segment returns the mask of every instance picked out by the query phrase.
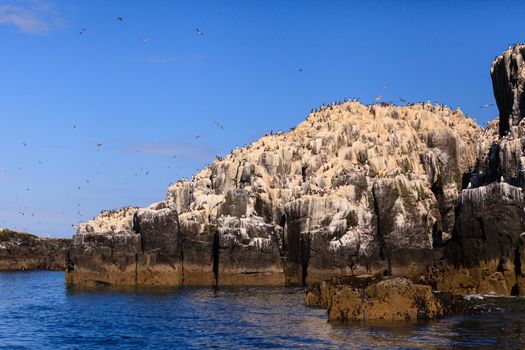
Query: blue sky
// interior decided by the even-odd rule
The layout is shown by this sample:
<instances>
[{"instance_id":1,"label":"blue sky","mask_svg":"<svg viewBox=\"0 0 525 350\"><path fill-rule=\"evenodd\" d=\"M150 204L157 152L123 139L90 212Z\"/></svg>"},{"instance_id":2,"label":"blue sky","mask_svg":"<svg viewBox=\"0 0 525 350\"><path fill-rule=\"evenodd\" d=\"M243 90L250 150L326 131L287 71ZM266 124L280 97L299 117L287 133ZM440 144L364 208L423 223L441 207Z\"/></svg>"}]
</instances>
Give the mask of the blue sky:
<instances>
[{"instance_id":1,"label":"blue sky","mask_svg":"<svg viewBox=\"0 0 525 350\"><path fill-rule=\"evenodd\" d=\"M480 104L494 103L489 72L491 61L512 43L525 41L524 3L508 1L377 1L110 1L0 0L0 148L0 226L53 236L70 236L74 231L71 225L94 216L101 210L130 205L143 206L164 198L169 183L191 175L214 159L215 154L225 155L237 145L248 144L270 130L286 130L302 121L311 109L323 103L348 97L358 97L369 104L380 94L384 100L436 101L459 107L483 125L498 115L495 107L479 109Z\"/></svg>"}]
</instances>

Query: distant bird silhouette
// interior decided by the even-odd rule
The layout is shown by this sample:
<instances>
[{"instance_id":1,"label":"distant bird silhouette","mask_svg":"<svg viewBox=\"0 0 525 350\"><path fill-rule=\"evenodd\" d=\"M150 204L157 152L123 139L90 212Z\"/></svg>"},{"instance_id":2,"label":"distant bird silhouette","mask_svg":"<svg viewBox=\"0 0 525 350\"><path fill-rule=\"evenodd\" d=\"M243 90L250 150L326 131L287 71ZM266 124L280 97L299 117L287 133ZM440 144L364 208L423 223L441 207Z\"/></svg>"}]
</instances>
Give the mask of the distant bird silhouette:
<instances>
[{"instance_id":1,"label":"distant bird silhouette","mask_svg":"<svg viewBox=\"0 0 525 350\"><path fill-rule=\"evenodd\" d=\"M123 17L119 17L121 16L117 17L117 21L119 22L123 22Z\"/></svg>"},{"instance_id":2,"label":"distant bird silhouette","mask_svg":"<svg viewBox=\"0 0 525 350\"><path fill-rule=\"evenodd\" d=\"M303 69L301 68L299 68L299 72L302 73L303 71Z\"/></svg>"},{"instance_id":3,"label":"distant bird silhouette","mask_svg":"<svg viewBox=\"0 0 525 350\"><path fill-rule=\"evenodd\" d=\"M146 39L143 39L142 43L143 41L143 44L148 44L149 43L149 39L148 38L144 38Z\"/></svg>"},{"instance_id":4,"label":"distant bird silhouette","mask_svg":"<svg viewBox=\"0 0 525 350\"><path fill-rule=\"evenodd\" d=\"M222 125L219 123L215 121L214 124L215 122L216 126L222 129L224 129L223 125Z\"/></svg>"},{"instance_id":5,"label":"distant bird silhouette","mask_svg":"<svg viewBox=\"0 0 525 350\"><path fill-rule=\"evenodd\" d=\"M22 144L25 146L23 147L27 147L27 146L26 142L22 142Z\"/></svg>"},{"instance_id":6,"label":"distant bird silhouette","mask_svg":"<svg viewBox=\"0 0 525 350\"><path fill-rule=\"evenodd\" d=\"M196 139L200 138L200 135L197 135L193 138Z\"/></svg>"},{"instance_id":7,"label":"distant bird silhouette","mask_svg":"<svg viewBox=\"0 0 525 350\"><path fill-rule=\"evenodd\" d=\"M147 172L144 174L149 175L149 171L145 171Z\"/></svg>"},{"instance_id":8,"label":"distant bird silhouette","mask_svg":"<svg viewBox=\"0 0 525 350\"><path fill-rule=\"evenodd\" d=\"M203 32L198 29L200 28L196 28L196 31L198 35L202 36L205 34Z\"/></svg>"},{"instance_id":9,"label":"distant bird silhouette","mask_svg":"<svg viewBox=\"0 0 525 350\"><path fill-rule=\"evenodd\" d=\"M380 95L376 97L375 100L376 101L381 101L382 100L382 96Z\"/></svg>"},{"instance_id":10,"label":"distant bird silhouette","mask_svg":"<svg viewBox=\"0 0 525 350\"><path fill-rule=\"evenodd\" d=\"M493 106L493 103L487 104L489 103L485 104L484 104L479 107L480 109L485 108L487 108Z\"/></svg>"},{"instance_id":11,"label":"distant bird silhouette","mask_svg":"<svg viewBox=\"0 0 525 350\"><path fill-rule=\"evenodd\" d=\"M404 103L408 102L407 101L407 100L401 97L399 97L399 100Z\"/></svg>"},{"instance_id":12,"label":"distant bird silhouette","mask_svg":"<svg viewBox=\"0 0 525 350\"><path fill-rule=\"evenodd\" d=\"M97 150L100 150L103 145L104 144L98 143L96 144Z\"/></svg>"},{"instance_id":13,"label":"distant bird silhouette","mask_svg":"<svg viewBox=\"0 0 525 350\"><path fill-rule=\"evenodd\" d=\"M78 35L84 35L86 33L86 29L84 28L82 28L80 32L79 31Z\"/></svg>"}]
</instances>

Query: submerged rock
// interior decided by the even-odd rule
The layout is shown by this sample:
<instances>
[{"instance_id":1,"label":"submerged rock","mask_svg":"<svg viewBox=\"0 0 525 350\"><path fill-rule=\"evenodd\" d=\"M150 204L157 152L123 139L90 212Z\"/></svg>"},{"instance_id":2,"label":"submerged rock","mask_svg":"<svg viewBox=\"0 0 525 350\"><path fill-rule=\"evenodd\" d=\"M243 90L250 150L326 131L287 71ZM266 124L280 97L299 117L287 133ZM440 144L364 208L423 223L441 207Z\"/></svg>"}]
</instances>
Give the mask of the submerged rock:
<instances>
[{"instance_id":1,"label":"submerged rock","mask_svg":"<svg viewBox=\"0 0 525 350\"><path fill-rule=\"evenodd\" d=\"M406 278L397 277L391 278L368 277L335 279L315 284L307 290L305 301L305 305L327 308L329 320L410 320L435 319L443 316L460 315L476 312L473 305L459 296L448 293L434 293L429 285L417 284Z\"/></svg>"},{"instance_id":2,"label":"submerged rock","mask_svg":"<svg viewBox=\"0 0 525 350\"><path fill-rule=\"evenodd\" d=\"M66 252L71 243L71 239L42 238L31 234L18 232L6 229L0 229L0 271L4 270L30 270L35 269L58 270L65 270L66 264Z\"/></svg>"}]
</instances>

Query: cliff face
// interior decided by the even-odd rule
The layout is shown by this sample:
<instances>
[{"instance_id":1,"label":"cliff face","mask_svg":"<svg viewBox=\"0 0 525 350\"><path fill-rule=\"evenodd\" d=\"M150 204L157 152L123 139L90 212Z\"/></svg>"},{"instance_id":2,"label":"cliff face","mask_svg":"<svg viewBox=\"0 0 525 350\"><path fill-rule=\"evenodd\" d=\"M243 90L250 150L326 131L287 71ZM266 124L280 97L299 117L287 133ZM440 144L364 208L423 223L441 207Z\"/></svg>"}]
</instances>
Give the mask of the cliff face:
<instances>
[{"instance_id":1,"label":"cliff face","mask_svg":"<svg viewBox=\"0 0 525 350\"><path fill-rule=\"evenodd\" d=\"M27 270L36 269L59 270L65 270L66 264L66 252L71 242L71 239L61 239L41 238L30 234L17 232L5 229L0 229L0 271L5 270Z\"/></svg>"},{"instance_id":2,"label":"cliff face","mask_svg":"<svg viewBox=\"0 0 525 350\"><path fill-rule=\"evenodd\" d=\"M525 97L524 93L525 77L525 67L524 63L525 45L517 45L506 51L500 56L495 59L491 68L491 74L494 90L494 94L498 107L500 115L499 117L500 121L499 127L500 135L503 136L510 130L512 125L517 125L525 116Z\"/></svg>"},{"instance_id":3,"label":"cliff face","mask_svg":"<svg viewBox=\"0 0 525 350\"><path fill-rule=\"evenodd\" d=\"M525 256L524 245L525 219L523 190L525 183L523 167L525 163L525 120L525 98L523 94L525 82L525 64L523 57L525 46L518 45L496 58L491 69L494 92L500 113L499 120L490 124L479 143L480 150L476 166L469 179L469 188L462 191L457 209L457 216L452 239L445 249L446 260L452 264L435 275L437 288L464 293L488 293L525 295Z\"/></svg>"},{"instance_id":4,"label":"cliff face","mask_svg":"<svg viewBox=\"0 0 525 350\"><path fill-rule=\"evenodd\" d=\"M356 102L347 102L316 110L292 131L263 137L246 148L238 149L202 170L190 181L179 181L169 187L167 198L146 208L128 208L107 212L80 226L69 251L67 282L78 285L117 284L221 285L252 284L276 285L310 283L334 276L382 273L419 274L428 262L440 258L440 248L453 232L456 200L467 183L463 174L472 172L481 154L477 143L483 132L475 123L460 112L442 106L418 105L399 107L384 105L365 106Z\"/></svg>"}]
</instances>

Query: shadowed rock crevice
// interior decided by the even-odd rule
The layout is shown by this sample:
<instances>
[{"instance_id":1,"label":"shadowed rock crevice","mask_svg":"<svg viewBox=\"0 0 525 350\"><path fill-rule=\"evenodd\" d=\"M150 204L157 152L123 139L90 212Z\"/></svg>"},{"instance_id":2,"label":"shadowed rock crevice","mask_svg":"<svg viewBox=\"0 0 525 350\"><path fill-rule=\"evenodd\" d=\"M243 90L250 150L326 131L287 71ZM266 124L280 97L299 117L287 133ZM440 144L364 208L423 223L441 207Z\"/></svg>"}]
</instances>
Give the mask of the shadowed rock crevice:
<instances>
[{"instance_id":1,"label":"shadowed rock crevice","mask_svg":"<svg viewBox=\"0 0 525 350\"><path fill-rule=\"evenodd\" d=\"M213 237L213 244L212 246L213 250L212 254L213 258L213 265L212 269L213 273L213 284L216 286L220 285L219 284L219 265L220 243L220 239L219 234L218 232L214 232Z\"/></svg>"}]
</instances>

